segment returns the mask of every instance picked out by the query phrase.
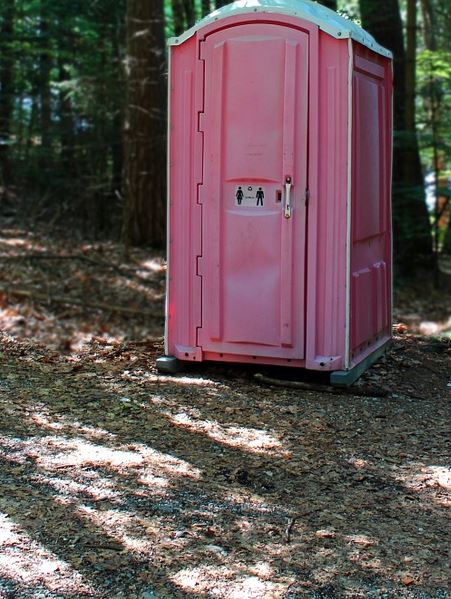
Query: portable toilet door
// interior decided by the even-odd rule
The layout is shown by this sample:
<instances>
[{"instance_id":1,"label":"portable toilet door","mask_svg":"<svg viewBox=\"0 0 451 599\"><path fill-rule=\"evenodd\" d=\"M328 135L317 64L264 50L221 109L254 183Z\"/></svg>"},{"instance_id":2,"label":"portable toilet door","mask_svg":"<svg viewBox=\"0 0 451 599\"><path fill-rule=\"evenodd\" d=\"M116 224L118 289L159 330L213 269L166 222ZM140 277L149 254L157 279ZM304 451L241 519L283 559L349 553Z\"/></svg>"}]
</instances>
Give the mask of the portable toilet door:
<instances>
[{"instance_id":1,"label":"portable toilet door","mask_svg":"<svg viewBox=\"0 0 451 599\"><path fill-rule=\"evenodd\" d=\"M372 275L362 295L383 294L385 330L369 331L375 340L364 338L365 348L353 348L352 311L361 296L351 299L354 278L351 269L353 242L353 203L361 212L362 199L353 197L353 187L360 184L351 167L354 160L373 179L388 175L390 161L388 139L390 123L391 67L389 53L380 47L363 30L329 10L308 0L241 0L216 11L180 37L170 40L169 93L168 244L168 277L166 331L166 356L156 361L160 370L174 370L180 361L212 360L287 365L351 373L335 380L350 382L375 355L389 338L390 254L389 187L376 197L358 219L378 219L376 235L371 221L368 256L384 266L380 292ZM360 63L384 75L367 86L354 83L358 55ZM364 129L353 142L352 99L358 95L362 102L358 126ZM376 117L364 111L363 101L373 106L376 97ZM361 136L369 157L357 157ZM369 172L366 163L376 157L378 161ZM375 122L364 125L361 114Z\"/></svg>"}]
</instances>

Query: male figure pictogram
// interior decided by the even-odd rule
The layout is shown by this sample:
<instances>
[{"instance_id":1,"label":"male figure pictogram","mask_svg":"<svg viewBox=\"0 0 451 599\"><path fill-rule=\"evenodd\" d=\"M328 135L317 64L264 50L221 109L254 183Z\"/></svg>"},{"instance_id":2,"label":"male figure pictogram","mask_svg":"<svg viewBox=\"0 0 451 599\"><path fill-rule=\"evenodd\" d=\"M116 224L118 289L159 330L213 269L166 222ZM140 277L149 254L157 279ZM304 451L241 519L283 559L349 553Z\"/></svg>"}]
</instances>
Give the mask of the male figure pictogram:
<instances>
[{"instance_id":1,"label":"male figure pictogram","mask_svg":"<svg viewBox=\"0 0 451 599\"><path fill-rule=\"evenodd\" d=\"M256 193L256 197L257 201L256 206L260 206L259 205L263 206L264 193L261 187L260 186Z\"/></svg>"}]
</instances>

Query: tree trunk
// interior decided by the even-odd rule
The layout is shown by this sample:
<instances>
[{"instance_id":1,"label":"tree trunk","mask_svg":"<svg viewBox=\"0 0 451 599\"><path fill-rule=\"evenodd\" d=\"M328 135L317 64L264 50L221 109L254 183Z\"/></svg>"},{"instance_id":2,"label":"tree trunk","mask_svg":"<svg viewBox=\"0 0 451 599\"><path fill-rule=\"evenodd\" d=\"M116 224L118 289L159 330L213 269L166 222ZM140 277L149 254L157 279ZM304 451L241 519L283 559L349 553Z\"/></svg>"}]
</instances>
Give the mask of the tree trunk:
<instances>
[{"instance_id":1,"label":"tree trunk","mask_svg":"<svg viewBox=\"0 0 451 599\"><path fill-rule=\"evenodd\" d=\"M211 12L210 1L211 0L202 0L202 5L201 3L202 9L202 16L206 16L207 15Z\"/></svg>"},{"instance_id":2,"label":"tree trunk","mask_svg":"<svg viewBox=\"0 0 451 599\"><path fill-rule=\"evenodd\" d=\"M186 28L189 28L193 26L195 22L195 11L194 4L193 0L183 0L183 4L186 22Z\"/></svg>"},{"instance_id":3,"label":"tree trunk","mask_svg":"<svg viewBox=\"0 0 451 599\"><path fill-rule=\"evenodd\" d=\"M126 62L128 83L125 125L125 178L124 182L125 198L123 237L125 244L149 244L155 247L164 245L165 236L165 178L166 174L165 127L165 112L166 100L164 19L163 4L162 0L151 3L146 0L129 0L127 10L127 55Z\"/></svg>"},{"instance_id":4,"label":"tree trunk","mask_svg":"<svg viewBox=\"0 0 451 599\"><path fill-rule=\"evenodd\" d=\"M416 266L431 266L433 260L431 233L424 192L424 183L422 175L417 138L414 130L409 132L407 128L407 121L406 58L403 39L402 23L399 8L398 0L359 0L363 27L371 33L379 43L392 51L394 55L394 121L395 137L393 167L393 207L395 264L400 274L407 277L413 274Z\"/></svg>"},{"instance_id":5,"label":"tree trunk","mask_svg":"<svg viewBox=\"0 0 451 599\"><path fill-rule=\"evenodd\" d=\"M436 51L437 49L436 35L435 34L437 27L436 15L434 9L432 5L431 0L421 0L422 15L424 27L423 26L424 38L426 48L432 51Z\"/></svg>"},{"instance_id":6,"label":"tree trunk","mask_svg":"<svg viewBox=\"0 0 451 599\"><path fill-rule=\"evenodd\" d=\"M113 129L115 133L113 137L111 145L112 167L112 191L113 197L122 197L122 191L123 151L122 126L124 117L123 112L123 102L119 101L116 106L113 116ZM113 57L116 65L117 81L119 82L122 90L125 86L125 79L120 47L122 42L123 32L118 22L115 28L112 38Z\"/></svg>"},{"instance_id":7,"label":"tree trunk","mask_svg":"<svg viewBox=\"0 0 451 599\"><path fill-rule=\"evenodd\" d=\"M11 123L13 110L14 92L13 76L14 60L12 46L14 26L15 0L4 0L2 12L2 24L0 30L0 126L0 183L5 187L11 183L12 179L12 174L9 147L10 149Z\"/></svg>"},{"instance_id":8,"label":"tree trunk","mask_svg":"<svg viewBox=\"0 0 451 599\"><path fill-rule=\"evenodd\" d=\"M180 35L186 29L185 24L184 17L184 13L183 0L172 0L171 4L172 8L173 20L174 28L174 32L176 36Z\"/></svg>"},{"instance_id":9,"label":"tree trunk","mask_svg":"<svg viewBox=\"0 0 451 599\"><path fill-rule=\"evenodd\" d=\"M337 0L321 0L320 3L329 8L332 10L337 11Z\"/></svg>"},{"instance_id":10,"label":"tree trunk","mask_svg":"<svg viewBox=\"0 0 451 599\"><path fill-rule=\"evenodd\" d=\"M68 178L72 178L75 174L74 128L74 121L71 98L67 90L62 86L59 91L58 100L60 132L61 160L64 173ZM59 83L62 84L67 81L69 77L63 61L60 55L58 59L58 71Z\"/></svg>"},{"instance_id":11,"label":"tree trunk","mask_svg":"<svg viewBox=\"0 0 451 599\"><path fill-rule=\"evenodd\" d=\"M416 0L407 0L407 38L406 61L405 77L406 95L405 104L406 108L405 113L405 127L407 132L412 135L415 135L415 80L416 58L416 39L417 11Z\"/></svg>"},{"instance_id":12,"label":"tree trunk","mask_svg":"<svg viewBox=\"0 0 451 599\"><path fill-rule=\"evenodd\" d=\"M50 86L51 62L49 31L48 19L46 11L45 0L41 0L40 7L40 47L39 68L40 120L41 146L40 164L41 170L44 176L42 182L46 181L46 173L51 155L51 91Z\"/></svg>"}]
</instances>

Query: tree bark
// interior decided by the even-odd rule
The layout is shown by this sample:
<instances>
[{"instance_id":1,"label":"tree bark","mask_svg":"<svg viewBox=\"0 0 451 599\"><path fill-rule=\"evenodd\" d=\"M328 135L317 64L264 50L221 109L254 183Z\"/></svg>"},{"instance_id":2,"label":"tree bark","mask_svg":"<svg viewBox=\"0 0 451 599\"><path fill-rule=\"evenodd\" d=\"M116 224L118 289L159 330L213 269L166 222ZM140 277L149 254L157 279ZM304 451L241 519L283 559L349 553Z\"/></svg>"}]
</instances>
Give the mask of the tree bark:
<instances>
[{"instance_id":1,"label":"tree bark","mask_svg":"<svg viewBox=\"0 0 451 599\"><path fill-rule=\"evenodd\" d=\"M174 28L174 32L176 36L180 35L186 29L185 25L184 14L183 0L172 0L171 2Z\"/></svg>"},{"instance_id":2,"label":"tree bark","mask_svg":"<svg viewBox=\"0 0 451 599\"><path fill-rule=\"evenodd\" d=\"M210 4L210 0L202 0L201 7L202 5L202 16L205 16L209 14L211 10Z\"/></svg>"},{"instance_id":3,"label":"tree bark","mask_svg":"<svg viewBox=\"0 0 451 599\"><path fill-rule=\"evenodd\" d=\"M125 200L123 234L124 244L163 246L165 238L165 180L166 176L165 125L166 99L164 17L162 0L151 3L146 0L129 0L127 10L127 55L126 59L127 79L127 102L124 132L125 140L125 178L124 182Z\"/></svg>"},{"instance_id":4,"label":"tree bark","mask_svg":"<svg viewBox=\"0 0 451 599\"><path fill-rule=\"evenodd\" d=\"M415 130L408 131L407 124L406 53L404 47L402 24L398 0L359 0L363 27L371 33L379 43L393 52L394 56L394 120L395 138L393 164L393 207L395 264L400 275L407 276L414 274L416 266L431 267L433 262L431 231L424 193L424 186L417 140Z\"/></svg>"},{"instance_id":5,"label":"tree bark","mask_svg":"<svg viewBox=\"0 0 451 599\"><path fill-rule=\"evenodd\" d=\"M64 173L69 179L75 175L74 123L74 119L71 99L68 91L61 87L58 96L59 119L60 129L61 160ZM58 73L60 85L65 83L69 77L64 62L60 56L58 59Z\"/></svg>"},{"instance_id":6,"label":"tree bark","mask_svg":"<svg viewBox=\"0 0 451 599\"><path fill-rule=\"evenodd\" d=\"M195 11L194 4L193 0L183 0L183 4L186 22L186 27L187 29L193 26L195 22Z\"/></svg>"},{"instance_id":7,"label":"tree bark","mask_svg":"<svg viewBox=\"0 0 451 599\"><path fill-rule=\"evenodd\" d=\"M12 181L12 173L9 148L11 139L11 125L14 102L14 85L13 80L14 60L12 48L12 43L14 28L15 0L4 0L2 15L2 24L0 30L0 90L0 162L1 174L0 183L6 188Z\"/></svg>"},{"instance_id":8,"label":"tree bark","mask_svg":"<svg viewBox=\"0 0 451 599\"><path fill-rule=\"evenodd\" d=\"M45 4L45 0L41 0L40 5L40 46L39 69L40 119L41 146L40 165L44 175L47 170L51 151L51 90L50 86L51 60L48 17ZM44 176L43 181L46 181Z\"/></svg>"},{"instance_id":9,"label":"tree bark","mask_svg":"<svg viewBox=\"0 0 451 599\"><path fill-rule=\"evenodd\" d=\"M329 8L332 10L337 11L337 0L321 0L320 3Z\"/></svg>"}]
</instances>

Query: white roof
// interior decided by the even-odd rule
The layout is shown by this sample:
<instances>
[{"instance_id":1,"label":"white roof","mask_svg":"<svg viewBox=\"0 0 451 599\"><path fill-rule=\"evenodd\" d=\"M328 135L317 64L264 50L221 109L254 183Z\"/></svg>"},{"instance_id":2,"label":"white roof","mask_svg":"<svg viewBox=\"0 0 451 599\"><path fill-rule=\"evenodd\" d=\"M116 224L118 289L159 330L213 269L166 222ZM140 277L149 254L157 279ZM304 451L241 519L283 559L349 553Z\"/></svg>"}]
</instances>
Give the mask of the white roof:
<instances>
[{"instance_id":1,"label":"white roof","mask_svg":"<svg viewBox=\"0 0 451 599\"><path fill-rule=\"evenodd\" d=\"M301 18L316 24L321 29L337 39L350 38L361 43L379 54L392 58L392 53L378 44L372 36L352 21L343 17L319 3L308 0L236 0L236 1L212 12L191 28L178 37L169 38L168 45L177 45L182 43L203 27L215 21L235 15L258 12L284 14Z\"/></svg>"}]
</instances>

